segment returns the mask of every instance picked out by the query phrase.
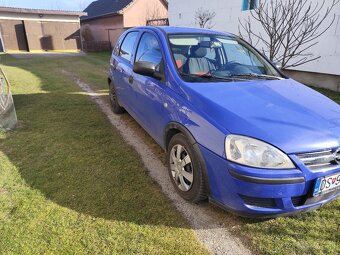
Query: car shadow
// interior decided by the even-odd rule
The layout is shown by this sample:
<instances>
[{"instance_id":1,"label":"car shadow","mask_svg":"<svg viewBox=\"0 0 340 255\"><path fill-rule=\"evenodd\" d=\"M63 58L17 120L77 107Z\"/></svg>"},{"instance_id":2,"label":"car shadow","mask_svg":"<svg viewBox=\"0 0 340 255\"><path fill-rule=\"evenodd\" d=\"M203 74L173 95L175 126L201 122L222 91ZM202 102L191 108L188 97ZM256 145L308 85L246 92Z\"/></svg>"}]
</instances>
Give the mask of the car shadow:
<instances>
[{"instance_id":1,"label":"car shadow","mask_svg":"<svg viewBox=\"0 0 340 255\"><path fill-rule=\"evenodd\" d=\"M113 129L88 96L80 93L75 84L64 90L60 90L57 85L51 85L51 77L47 77L28 65L19 66L40 79L43 93L29 94L14 94L14 101L21 126L6 138L0 141L0 148L18 170L27 185L34 189L39 191L49 200L57 204L83 214L98 218L131 222L140 225L161 225L173 227L190 228L188 224L183 220L168 198L162 193L161 189L149 176L138 155L132 147L126 145L117 130ZM255 223L260 220L243 219L228 213L214 206L210 206L209 210L212 215L227 224L239 225ZM148 142L155 153L164 162L160 147L149 136L127 113L123 118L128 121L140 136ZM70 112L70 104L73 110Z\"/></svg>"},{"instance_id":2,"label":"car shadow","mask_svg":"<svg viewBox=\"0 0 340 255\"><path fill-rule=\"evenodd\" d=\"M141 162L136 152L124 142L117 131L113 130L93 104L85 95L70 95L50 93L43 94L15 95L14 97L20 122L20 127L9 133L6 139L0 140L0 149L17 169L25 183L30 187L40 192L49 200L62 206L92 217L130 222L140 225L162 225L174 227L187 227L185 221L181 221L177 211L155 183L147 176L147 171ZM75 102L75 107L84 109L84 113L79 112L69 113L68 108L62 105L65 100ZM38 104L40 109L36 111Z\"/></svg>"}]
</instances>

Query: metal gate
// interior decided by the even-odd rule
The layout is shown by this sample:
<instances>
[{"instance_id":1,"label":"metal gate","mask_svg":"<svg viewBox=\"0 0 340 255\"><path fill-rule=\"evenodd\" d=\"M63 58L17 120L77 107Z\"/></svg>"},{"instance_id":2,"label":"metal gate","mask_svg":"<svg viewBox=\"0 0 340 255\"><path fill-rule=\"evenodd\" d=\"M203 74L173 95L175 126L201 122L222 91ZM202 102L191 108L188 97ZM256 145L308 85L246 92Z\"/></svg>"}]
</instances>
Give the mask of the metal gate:
<instances>
[{"instance_id":1,"label":"metal gate","mask_svg":"<svg viewBox=\"0 0 340 255\"><path fill-rule=\"evenodd\" d=\"M0 52L4 52L5 51L4 48L3 44L3 40L2 35L0 30Z\"/></svg>"},{"instance_id":2,"label":"metal gate","mask_svg":"<svg viewBox=\"0 0 340 255\"><path fill-rule=\"evenodd\" d=\"M169 19L167 18L163 18L161 19L157 19L147 20L147 21L146 25L149 26L169 26Z\"/></svg>"},{"instance_id":3,"label":"metal gate","mask_svg":"<svg viewBox=\"0 0 340 255\"><path fill-rule=\"evenodd\" d=\"M13 129L16 125L17 121L17 117L11 92L10 85L6 76L1 67L0 68L0 128L7 130L9 129Z\"/></svg>"}]
</instances>

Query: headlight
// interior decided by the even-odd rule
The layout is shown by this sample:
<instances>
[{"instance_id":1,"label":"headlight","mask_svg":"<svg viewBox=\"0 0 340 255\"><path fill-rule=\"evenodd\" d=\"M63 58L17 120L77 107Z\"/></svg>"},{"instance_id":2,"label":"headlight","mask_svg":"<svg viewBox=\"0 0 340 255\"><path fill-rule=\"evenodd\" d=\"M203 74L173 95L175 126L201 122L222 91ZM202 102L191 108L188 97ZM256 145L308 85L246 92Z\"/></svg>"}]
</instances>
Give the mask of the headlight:
<instances>
[{"instance_id":1,"label":"headlight","mask_svg":"<svg viewBox=\"0 0 340 255\"><path fill-rule=\"evenodd\" d=\"M237 135L228 135L225 142L226 155L228 160L240 164L257 168L274 169L291 169L296 167L294 165L287 155L282 152L276 148L266 143L253 138Z\"/></svg>"}]
</instances>

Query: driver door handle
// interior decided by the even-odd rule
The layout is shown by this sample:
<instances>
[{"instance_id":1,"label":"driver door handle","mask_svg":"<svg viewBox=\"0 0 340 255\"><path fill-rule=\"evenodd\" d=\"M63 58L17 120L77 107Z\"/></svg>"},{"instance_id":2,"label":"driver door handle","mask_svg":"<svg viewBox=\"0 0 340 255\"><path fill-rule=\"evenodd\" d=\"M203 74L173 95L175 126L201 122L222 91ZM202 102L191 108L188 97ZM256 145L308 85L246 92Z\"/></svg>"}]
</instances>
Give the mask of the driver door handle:
<instances>
[{"instance_id":1,"label":"driver door handle","mask_svg":"<svg viewBox=\"0 0 340 255\"><path fill-rule=\"evenodd\" d=\"M132 84L133 84L134 79L132 75L130 76L129 77L129 83Z\"/></svg>"}]
</instances>

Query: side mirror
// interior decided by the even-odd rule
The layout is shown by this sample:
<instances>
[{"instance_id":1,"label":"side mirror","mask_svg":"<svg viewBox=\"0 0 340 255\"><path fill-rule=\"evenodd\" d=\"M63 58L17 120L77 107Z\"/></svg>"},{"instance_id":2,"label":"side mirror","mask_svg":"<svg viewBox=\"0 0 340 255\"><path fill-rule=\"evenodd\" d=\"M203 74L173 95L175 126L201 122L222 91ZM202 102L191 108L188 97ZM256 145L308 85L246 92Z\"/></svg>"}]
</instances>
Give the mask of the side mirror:
<instances>
[{"instance_id":1,"label":"side mirror","mask_svg":"<svg viewBox=\"0 0 340 255\"><path fill-rule=\"evenodd\" d=\"M139 61L134 64L133 69L134 72L141 75L153 77L159 80L162 80L163 78L163 74L160 74L162 73L156 71L157 66L151 62Z\"/></svg>"},{"instance_id":2,"label":"side mirror","mask_svg":"<svg viewBox=\"0 0 340 255\"><path fill-rule=\"evenodd\" d=\"M282 66L280 62L275 62L273 63L276 68L280 70L282 69Z\"/></svg>"}]
</instances>

